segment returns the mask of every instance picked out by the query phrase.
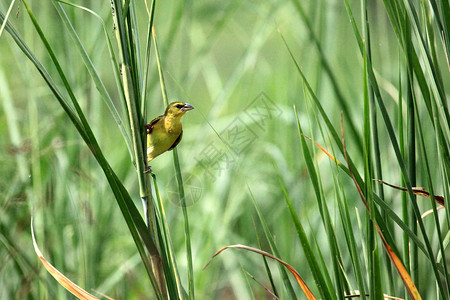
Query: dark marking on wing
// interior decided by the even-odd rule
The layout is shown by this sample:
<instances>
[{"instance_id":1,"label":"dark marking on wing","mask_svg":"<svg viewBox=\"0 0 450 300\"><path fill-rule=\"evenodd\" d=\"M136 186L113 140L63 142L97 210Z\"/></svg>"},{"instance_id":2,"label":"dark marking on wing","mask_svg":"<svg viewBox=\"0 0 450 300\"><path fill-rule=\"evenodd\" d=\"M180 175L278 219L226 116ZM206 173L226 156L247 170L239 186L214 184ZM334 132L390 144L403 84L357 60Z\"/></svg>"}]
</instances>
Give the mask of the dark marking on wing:
<instances>
[{"instance_id":1,"label":"dark marking on wing","mask_svg":"<svg viewBox=\"0 0 450 300\"><path fill-rule=\"evenodd\" d=\"M156 123L162 119L163 115L159 116L153 119L150 123L145 125L145 126L147 130L147 134L150 134L151 133L153 128Z\"/></svg>"},{"instance_id":2,"label":"dark marking on wing","mask_svg":"<svg viewBox=\"0 0 450 300\"><path fill-rule=\"evenodd\" d=\"M182 138L183 132L182 130L180 134L178 137L175 141L173 145L168 149L168 151L173 150L180 142Z\"/></svg>"}]
</instances>

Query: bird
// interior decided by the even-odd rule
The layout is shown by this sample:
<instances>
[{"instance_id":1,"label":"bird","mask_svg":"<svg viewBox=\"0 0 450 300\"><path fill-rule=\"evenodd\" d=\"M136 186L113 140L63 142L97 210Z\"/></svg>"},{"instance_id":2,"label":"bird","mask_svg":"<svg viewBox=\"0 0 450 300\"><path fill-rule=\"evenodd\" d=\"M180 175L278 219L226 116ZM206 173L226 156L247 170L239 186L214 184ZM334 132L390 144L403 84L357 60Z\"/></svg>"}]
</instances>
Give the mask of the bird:
<instances>
[{"instance_id":1,"label":"bird","mask_svg":"<svg viewBox=\"0 0 450 300\"><path fill-rule=\"evenodd\" d=\"M172 102L167 107L164 114L155 118L149 123L145 125L147 132L147 159L148 163L160 155L167 151L173 150L181 141L183 134L181 119L184 114L188 111L194 109L193 106L185 102ZM147 166L145 173L152 172L151 167Z\"/></svg>"}]
</instances>

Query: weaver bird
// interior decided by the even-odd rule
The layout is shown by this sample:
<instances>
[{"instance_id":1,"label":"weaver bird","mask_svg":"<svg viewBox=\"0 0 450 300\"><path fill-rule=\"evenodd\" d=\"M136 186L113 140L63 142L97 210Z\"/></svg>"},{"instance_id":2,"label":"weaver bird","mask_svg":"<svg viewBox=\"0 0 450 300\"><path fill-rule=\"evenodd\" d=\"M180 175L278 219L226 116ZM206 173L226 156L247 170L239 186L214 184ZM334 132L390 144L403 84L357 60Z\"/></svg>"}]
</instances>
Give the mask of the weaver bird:
<instances>
[{"instance_id":1,"label":"weaver bird","mask_svg":"<svg viewBox=\"0 0 450 300\"><path fill-rule=\"evenodd\" d=\"M184 114L188 111L194 109L194 107L187 103L183 102L172 102L167 107L164 114L153 119L150 123L145 125L147 129L147 158L149 162L164 152L174 149L181 141L183 133L181 119ZM151 172L150 166L148 166L146 172Z\"/></svg>"}]
</instances>

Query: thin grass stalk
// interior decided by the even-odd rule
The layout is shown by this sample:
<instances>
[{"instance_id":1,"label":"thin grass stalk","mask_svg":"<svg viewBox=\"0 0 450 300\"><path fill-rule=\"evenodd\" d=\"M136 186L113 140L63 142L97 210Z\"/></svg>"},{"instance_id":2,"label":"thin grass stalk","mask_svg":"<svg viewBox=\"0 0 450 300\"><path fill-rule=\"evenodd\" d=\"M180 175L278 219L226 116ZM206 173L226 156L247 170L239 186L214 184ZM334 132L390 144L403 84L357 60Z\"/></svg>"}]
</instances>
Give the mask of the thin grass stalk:
<instances>
[{"instance_id":1,"label":"thin grass stalk","mask_svg":"<svg viewBox=\"0 0 450 300\"><path fill-rule=\"evenodd\" d=\"M321 248L319 244L316 235L313 229L311 236L311 240L312 239L314 244L314 248L313 248L317 253L318 259L320 263L321 269L322 272L326 282L326 285L329 291L332 291L332 295L336 296L333 281L330 275L330 272L328 272L329 265L325 260L323 256L323 252L319 249ZM314 228L310 223L309 225L310 228Z\"/></svg>"},{"instance_id":2,"label":"thin grass stalk","mask_svg":"<svg viewBox=\"0 0 450 300\"><path fill-rule=\"evenodd\" d=\"M146 222L147 226L152 234L152 238L156 241L157 234L155 224L156 221L153 217L155 213L154 202L152 198L151 187L148 175L145 172L146 159L143 135L143 119L139 107L140 103L139 96L140 91L138 77L139 73L137 69L137 56L132 50L136 48L130 48L135 41L133 28L126 29L124 22L125 17L122 13L121 1L115 1L112 3L113 13L113 18L115 25L115 30L118 44L119 54L122 63L121 72L123 80L123 86L130 123L134 154L136 163L136 169L138 177L139 189L140 196L143 203ZM158 249L154 249L151 259L154 274L158 281L159 289L166 299L167 293L166 286L162 268L162 260ZM128 17L128 25L130 22Z\"/></svg>"},{"instance_id":3,"label":"thin grass stalk","mask_svg":"<svg viewBox=\"0 0 450 300\"><path fill-rule=\"evenodd\" d=\"M195 285L194 286L193 263L191 245L191 240L190 235L188 214L187 209L186 200L180 166L177 149L173 149L174 167L176 172L176 176L181 204L183 214L184 222L185 243L187 260L188 268L189 294L189 299L191 300L195 299L195 295L194 291Z\"/></svg>"},{"instance_id":4,"label":"thin grass stalk","mask_svg":"<svg viewBox=\"0 0 450 300\"><path fill-rule=\"evenodd\" d=\"M172 240L170 234L169 228L167 222L164 205L161 197L156 178L156 174L151 174L153 179L153 183L155 188L155 193L157 201L157 211L158 215L157 216L160 224L162 235L164 239L164 245L169 256L169 260L171 267L172 272L173 270L173 276L176 282L177 290L179 299L186 299L187 295L182 285L177 265L174 252Z\"/></svg>"},{"instance_id":5,"label":"thin grass stalk","mask_svg":"<svg viewBox=\"0 0 450 300\"><path fill-rule=\"evenodd\" d=\"M15 0L12 0L8 9L5 15L5 21L3 22L1 27L0 28L0 39L2 35L2 34L7 23L6 21L8 20L11 12L14 6L15 2Z\"/></svg>"},{"instance_id":6,"label":"thin grass stalk","mask_svg":"<svg viewBox=\"0 0 450 300\"><path fill-rule=\"evenodd\" d=\"M152 0L151 9L149 15L148 26L147 31L146 46L143 75L143 79L141 99L142 101L141 107L143 116L147 116L147 110L146 112L147 105L144 105L147 98L148 80L149 75L150 57L152 37L152 32L154 16L156 0Z\"/></svg>"},{"instance_id":7,"label":"thin grass stalk","mask_svg":"<svg viewBox=\"0 0 450 300\"><path fill-rule=\"evenodd\" d=\"M353 267L355 272L361 296L365 300L367 287L366 288L365 282L362 275L364 272L359 261L359 254L356 249L357 248L355 239L354 237L346 198L342 184L342 180L339 180L339 185L336 181L335 175L333 177L334 185L336 189L336 194L341 220L344 226L344 231L352 260ZM319 117L314 109L311 109L315 119L316 123L310 126L318 127L322 136L324 140L330 140L330 145L333 152L334 157L336 156L334 152L334 148L332 145L330 135L326 136L322 127ZM336 167L342 168L348 175L349 173L347 168L335 159L334 160ZM340 198L338 194L339 193L337 187L340 185L342 192L343 202ZM326 272L327 268L327 264L323 263L325 275L326 278L329 278L328 272ZM346 278L348 277L342 272L343 276ZM319 255L322 256L321 252L319 250ZM328 279L328 282L331 282L331 279ZM327 285L332 287L332 284ZM330 161L330 168L332 163ZM339 177L340 179L340 173L338 173ZM364 253L368 253L365 250ZM309 104L311 101L308 101ZM344 205L341 203L344 202Z\"/></svg>"},{"instance_id":8,"label":"thin grass stalk","mask_svg":"<svg viewBox=\"0 0 450 300\"><path fill-rule=\"evenodd\" d=\"M135 78L134 83L136 97L138 98L138 108L141 104L140 97L142 92L143 80L143 63L144 61L141 56L141 48L140 41L139 36L140 38L139 28L136 13L136 1L133 1L127 14L125 14L129 29L128 31L132 33L131 37L130 44L131 57L134 64L134 68L132 72ZM144 122L144 118L141 117L141 121ZM143 127L144 123L141 124Z\"/></svg>"},{"instance_id":9,"label":"thin grass stalk","mask_svg":"<svg viewBox=\"0 0 450 300\"><path fill-rule=\"evenodd\" d=\"M325 112L317 97L314 93L303 72L295 58L282 34L281 37L296 67L298 72L302 79L312 99L314 104L317 108L321 116L324 120L327 128L341 153L344 153L343 144L336 130L333 126L329 118ZM382 220L378 210L376 210L376 218L382 232L390 245L395 248L395 244L389 231ZM350 156L348 156L348 162L350 167L354 170L353 174L356 180L360 186L363 186L363 181L354 164ZM340 164L341 169L345 171L349 175L349 170L342 164ZM391 210L388 206L384 205L386 209ZM397 220L401 225L402 221ZM374 195L376 200L378 195ZM352 19L352 23L354 23L354 19ZM430 257L428 252L427 256Z\"/></svg>"},{"instance_id":10,"label":"thin grass stalk","mask_svg":"<svg viewBox=\"0 0 450 300\"><path fill-rule=\"evenodd\" d=\"M370 134L369 145L369 151L368 156L371 166L371 180L374 176L378 179L382 179L381 153L380 152L377 118L377 113L374 93L372 85L369 84L367 80L367 64L365 61L364 80L364 86L366 90L364 94L368 97L368 107L364 108L369 110L367 118L370 119L370 124L365 125L371 128L364 133L366 138L366 134ZM370 31L370 25L367 4L367 0L363 0L361 9L362 13L363 27L366 48L366 55L365 59L372 62L371 36ZM394 291L394 283L392 265L388 253L384 252L383 254L387 275L389 287L388 291ZM384 190L382 184L378 184L374 187L370 187L376 191L380 198L384 201ZM383 219L388 226L388 218L387 220L384 210L382 214ZM368 201L373 203L371 196L368 196ZM369 183L366 179L367 185L372 185L372 179ZM372 190L367 192L372 194ZM371 210L373 212L373 206ZM377 295L379 297L383 296Z\"/></svg>"},{"instance_id":11,"label":"thin grass stalk","mask_svg":"<svg viewBox=\"0 0 450 300\"><path fill-rule=\"evenodd\" d=\"M427 256L431 258L434 257L433 250L427 233L425 229L417 203L415 201L415 197L412 188L411 182L409 178L407 168L401 154L397 139L388 113L382 97L370 62L367 62L368 66L368 73L371 85L373 86L378 106L380 110L390 140L401 171L407 188L407 192L410 200L410 204L414 211L414 214L417 219L419 227L426 245ZM355 24L350 8L348 6L347 10L352 23L353 24L354 34L358 42L360 48L360 52L363 53L363 42L358 29L354 24ZM434 259L430 259L433 268L433 272L435 276L439 291L442 295L444 289L442 283L438 280L439 276L438 270L440 269ZM394 244L388 243L392 246Z\"/></svg>"},{"instance_id":12,"label":"thin grass stalk","mask_svg":"<svg viewBox=\"0 0 450 300\"><path fill-rule=\"evenodd\" d=\"M375 221L374 210L374 202L372 196L372 181L373 177L371 132L370 115L370 104L369 100L370 96L369 85L367 78L367 62L370 58L370 40L368 24L367 7L367 2L363 0L361 2L361 13L364 49L363 54L364 67L363 70L363 92L364 104L363 149L364 171L364 176L365 184L363 186L366 200L369 207L366 213L367 250L369 282L370 299L376 299L381 300L383 299L380 281L380 268L378 263L378 250L376 237L374 219Z\"/></svg>"},{"instance_id":13,"label":"thin grass stalk","mask_svg":"<svg viewBox=\"0 0 450 300\"><path fill-rule=\"evenodd\" d=\"M319 172L317 171L310 151L306 143L302 128L298 116L297 111L294 106L294 111L297 124L297 128L299 135L303 153L311 182L313 186L322 221L326 231L327 239L328 244L332 253L332 262L336 286L336 292L338 299L343 299L345 288L341 274L342 273L340 265L343 265L342 260L337 243L337 241L334 229L329 212L328 208L323 197L323 190L321 184Z\"/></svg>"},{"instance_id":14,"label":"thin grass stalk","mask_svg":"<svg viewBox=\"0 0 450 300\"><path fill-rule=\"evenodd\" d=\"M402 73L401 71L403 66L399 63L398 86L398 129L399 145L401 153L403 158L406 159L405 149L403 119L403 106ZM402 252L406 270L411 274L409 245L410 241L409 236L407 232L403 230L402 239L402 243L403 247ZM401 197L402 209L402 219L405 224L409 224L409 208L406 194L402 193ZM402 186L405 186L405 182L402 176L400 179ZM407 292L405 287L404 292L405 296Z\"/></svg>"},{"instance_id":15,"label":"thin grass stalk","mask_svg":"<svg viewBox=\"0 0 450 300\"><path fill-rule=\"evenodd\" d=\"M363 143L364 149L363 153L364 165L364 175L365 183L363 187L368 207L368 211L367 213L369 216L366 220L367 242L367 250L369 283L370 299L374 299L383 300L383 289L381 286L381 276L379 262L379 254L375 230L375 209L372 195L373 193L372 189L373 175L371 135L369 89L369 85L367 77L367 63L370 58L368 56L369 42L370 40L367 26L366 3L364 0L362 3L364 42L363 60L364 59L363 85L364 95L364 130Z\"/></svg>"},{"instance_id":16,"label":"thin grass stalk","mask_svg":"<svg viewBox=\"0 0 450 300\"><path fill-rule=\"evenodd\" d=\"M145 161L144 148L141 136L140 120L142 118L138 109L139 105L135 93L131 70L132 66L132 61L129 50L129 32L126 31L123 21L123 17L120 3L114 0L113 7L113 17L115 24L115 31L117 39L119 52L119 56L121 60L121 72L123 80L123 85L130 123L133 145L134 154L136 163L136 169L138 176L140 198L144 201L151 200L151 193L146 189L145 178L145 170L144 163ZM151 222L147 222L149 227L151 227ZM147 212L146 216L148 220L149 214Z\"/></svg>"},{"instance_id":17,"label":"thin grass stalk","mask_svg":"<svg viewBox=\"0 0 450 300\"><path fill-rule=\"evenodd\" d=\"M297 232L298 238L302 246L309 268L311 271L315 280L318 289L323 299L336 299L336 295L334 293L330 292L320 268L313 250L307 238L306 233L295 210L292 202L285 188L282 180L279 175L279 184L287 205L289 209L291 216L293 222Z\"/></svg>"},{"instance_id":18,"label":"thin grass stalk","mask_svg":"<svg viewBox=\"0 0 450 300\"><path fill-rule=\"evenodd\" d=\"M262 226L266 239L268 242L272 252L277 258L282 259L274 240L263 215L249 186L247 184L247 188L252 201L258 216L258 218ZM284 286L287 291L289 295L290 299L297 299L295 292L287 274L286 270L282 267L278 266Z\"/></svg>"},{"instance_id":19,"label":"thin grass stalk","mask_svg":"<svg viewBox=\"0 0 450 300\"><path fill-rule=\"evenodd\" d=\"M165 285L166 293L169 299L181 299L180 294L178 288L178 284L175 278L174 271L174 267L170 258L170 254L167 245L167 240L166 235L164 235L162 223L157 214L154 215L155 221L155 226L159 245L161 245L160 250L161 255L163 259L162 260L162 268L165 276L165 280L166 286Z\"/></svg>"},{"instance_id":20,"label":"thin grass stalk","mask_svg":"<svg viewBox=\"0 0 450 300\"><path fill-rule=\"evenodd\" d=\"M366 299L366 289L367 291L366 282L363 276L364 270L360 262L360 256L357 250L357 246L351 222L348 206L348 201L344 191L344 188L342 184L342 180L339 173L339 178L338 182L335 182L335 186L340 188L342 195L341 197L338 196L338 205L340 216L343 226L344 232L349 250L353 268L357 282L361 297L361 299ZM337 187L336 190L336 195L339 195L338 192Z\"/></svg>"},{"instance_id":21,"label":"thin grass stalk","mask_svg":"<svg viewBox=\"0 0 450 300\"><path fill-rule=\"evenodd\" d=\"M195 295L194 291L195 285L194 286L193 264L190 233L189 226L189 221L185 194L178 153L176 147L173 151L173 155L175 172L178 188L181 206L183 214L185 239L186 255L188 267L189 296L189 298L191 300L195 299ZM160 80L163 101L166 107L169 105L165 84L163 70L161 64L156 35L155 31L153 29L153 37L155 46L155 50L157 59L158 69Z\"/></svg>"},{"instance_id":22,"label":"thin grass stalk","mask_svg":"<svg viewBox=\"0 0 450 300\"><path fill-rule=\"evenodd\" d=\"M434 201L434 191L429 161L427 154L421 121L419 117L417 117L417 129L418 135L419 145L421 152L421 160L425 166L427 183L429 188L427 189L430 193L430 201L432 206L436 233L437 231L439 249L442 256L442 261L446 262L445 248L443 244L444 238L442 234L441 227L437 210L436 205L436 201ZM444 277L447 289L447 295L442 298L447 299L450 294L450 284L447 263L443 263L444 273ZM416 111L416 115L418 115L417 101L414 105ZM434 103L434 110L438 109L436 108Z\"/></svg>"},{"instance_id":23,"label":"thin grass stalk","mask_svg":"<svg viewBox=\"0 0 450 300\"><path fill-rule=\"evenodd\" d=\"M110 112L118 126L121 132L134 163L134 158L132 155L132 150L131 139L119 114L105 86L93 64L89 56L71 23L65 11L62 6L59 2L79 8L87 11L98 18L102 22L103 28L105 31L103 20L97 14L92 11L80 6L73 5L64 1L52 0L54 6L61 18L76 46L91 77L94 82L97 89L108 108ZM106 35L107 39L108 37L107 33ZM112 56L114 56L112 52Z\"/></svg>"},{"instance_id":24,"label":"thin grass stalk","mask_svg":"<svg viewBox=\"0 0 450 300\"><path fill-rule=\"evenodd\" d=\"M450 25L450 21L448 19L445 26L442 29L442 25L439 19L439 13L435 18L429 6L433 6L434 12L437 12L436 7L436 1L429 1L432 3L427 3L423 2L422 4L424 8L426 21L426 35L428 46L430 49L432 61L437 71L439 81L443 81L439 65L435 39L435 31L433 25L433 20L437 19L437 23L439 23L439 28L441 33L444 32L447 36L448 32L447 25ZM445 143L445 138L442 131L442 125L438 118L439 110L434 101L433 106L433 121L432 123L435 129L436 134L435 134L438 151L438 157L445 158L439 160L444 162L441 169L442 174L442 178L448 178L448 174L450 165L450 161L444 157L449 157L448 152L450 145ZM444 184L443 186L445 199L449 199L448 192L449 186ZM445 208L447 225L450 226L450 213L448 208ZM444 167L446 162L447 162L447 168ZM446 48L447 56L449 50ZM442 182L449 182L447 179ZM447 2L446 7L450 6ZM448 63L448 56L447 57L447 65Z\"/></svg>"},{"instance_id":25,"label":"thin grass stalk","mask_svg":"<svg viewBox=\"0 0 450 300\"><path fill-rule=\"evenodd\" d=\"M414 101L413 99L414 95L413 86L414 82L413 73L411 69L411 58L410 51L412 47L410 40L411 36L409 28L409 24L406 19L405 35L407 62L406 72L407 76L407 90L406 99L407 121L407 153L408 173L412 186L416 186L416 159L415 124ZM417 245L413 243L414 244L410 244L410 254L411 272L413 280L415 281L418 288L421 288L418 281L419 277L419 266ZM414 208L410 207L409 212L410 226L416 236L418 231L417 223L417 219L414 213ZM416 201L416 197L414 195L414 201Z\"/></svg>"},{"instance_id":26,"label":"thin grass stalk","mask_svg":"<svg viewBox=\"0 0 450 300\"><path fill-rule=\"evenodd\" d=\"M450 160L446 158L450 157L450 152L445 141L442 131L438 129L435 136L437 145L438 145L437 149L439 157L442 157L439 161L440 168L442 181L443 183L450 182ZM450 186L443 184L442 187L445 199L450 199ZM445 206L446 218L446 223L447 227L450 227L450 210L448 205ZM438 118L436 115L433 122L435 123L439 122Z\"/></svg>"},{"instance_id":27,"label":"thin grass stalk","mask_svg":"<svg viewBox=\"0 0 450 300\"><path fill-rule=\"evenodd\" d=\"M352 260L353 265L359 287L359 290L361 294L361 298L365 299L366 295L366 291L365 282L362 275L363 272L359 261L359 254L356 249L357 248L355 239L353 233L347 205L347 202L341 180L339 180L342 192L342 196L344 201L341 200L338 194L339 193L337 188L339 184L336 181L335 175L333 177L334 185L336 190L336 194L341 220L344 226L344 231ZM331 143L331 138L325 134L315 108L310 110L313 114L315 119L316 124L310 124L310 127L318 127L321 134L324 140L330 140L330 145L334 155L334 148ZM327 278L328 286L332 288L331 280L327 271L328 266L323 262L323 269L325 278ZM335 165L336 163L336 167L341 167L347 173L349 173L348 169L340 163L335 159L334 160ZM341 271L346 280L347 277L342 270L342 263L340 269ZM319 250L319 255L323 261L322 254ZM307 101L312 105L311 101ZM344 202L344 209L342 203L342 202ZM310 97L306 98L310 100ZM319 248L317 245L317 250ZM330 163L330 167L332 167ZM310 140L314 141L313 139ZM340 179L340 173L339 176Z\"/></svg>"},{"instance_id":28,"label":"thin grass stalk","mask_svg":"<svg viewBox=\"0 0 450 300\"><path fill-rule=\"evenodd\" d=\"M416 12L410 0L403 0L404 8L410 20L411 28L417 39L417 45L418 51L423 59L423 68L428 76L426 78L432 92L434 101L436 101L436 105L441 108L437 113L443 124L447 124L443 128L447 141L450 142L450 116L447 99L445 94L444 85L438 72L438 68L433 64L432 57L430 49L426 43L426 39L420 31L420 22ZM422 70L422 66L418 68Z\"/></svg>"},{"instance_id":29,"label":"thin grass stalk","mask_svg":"<svg viewBox=\"0 0 450 300\"><path fill-rule=\"evenodd\" d=\"M436 0L430 0L428 4L428 2L424 5L430 6L432 8L437 27L440 33L441 40L445 53L445 57L447 61L447 67L450 68L449 59L450 43L449 38L450 38L449 34L450 24L450 5L448 1L439 1L439 6Z\"/></svg>"},{"instance_id":30,"label":"thin grass stalk","mask_svg":"<svg viewBox=\"0 0 450 300\"><path fill-rule=\"evenodd\" d=\"M268 276L269 281L271 285L273 294L277 297L279 298L279 294L275 285L271 270L270 269L267 260L268 259L264 256L262 256L264 264L265 269ZM258 242L258 247L259 249L263 249L259 235L257 230L255 221L253 217L252 218L253 224L255 232L256 237Z\"/></svg>"},{"instance_id":31,"label":"thin grass stalk","mask_svg":"<svg viewBox=\"0 0 450 300\"><path fill-rule=\"evenodd\" d=\"M351 135L361 153L363 151L363 147L361 139L351 116L348 104L337 82L337 78L333 72L327 58L326 57L320 41L315 32L312 24L302 5L300 0L292 0L293 3L300 15L307 28L311 38L314 44L317 49L321 63L332 85L336 98L340 105L343 111L351 131Z\"/></svg>"}]
</instances>

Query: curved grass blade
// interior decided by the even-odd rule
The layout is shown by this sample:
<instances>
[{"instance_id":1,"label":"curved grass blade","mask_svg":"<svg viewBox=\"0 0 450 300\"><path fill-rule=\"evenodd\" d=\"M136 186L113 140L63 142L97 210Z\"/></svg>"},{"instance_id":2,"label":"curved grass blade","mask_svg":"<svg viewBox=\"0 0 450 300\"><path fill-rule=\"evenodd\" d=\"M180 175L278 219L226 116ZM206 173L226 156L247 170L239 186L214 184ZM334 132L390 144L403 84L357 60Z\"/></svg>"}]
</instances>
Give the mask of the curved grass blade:
<instances>
[{"instance_id":1,"label":"curved grass blade","mask_svg":"<svg viewBox=\"0 0 450 300\"><path fill-rule=\"evenodd\" d=\"M218 255L227 249L232 248L242 249L245 250L257 253L275 260L283 265L293 274L297 281L299 285L305 294L308 300L315 300L315 297L298 272L290 265L282 260L276 257L269 253L256 248L251 247L243 245L238 244L234 245L227 246L216 252L210 260L205 266L202 270L205 270L213 259Z\"/></svg>"},{"instance_id":2,"label":"curved grass blade","mask_svg":"<svg viewBox=\"0 0 450 300\"><path fill-rule=\"evenodd\" d=\"M79 299L86 300L99 300L98 298L92 295L74 283L63 274L59 271L50 263L45 259L38 246L35 237L33 226L33 217L31 220L31 232L34 249L37 255L46 269L55 279L61 285L65 288L71 293Z\"/></svg>"}]
</instances>

